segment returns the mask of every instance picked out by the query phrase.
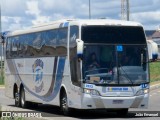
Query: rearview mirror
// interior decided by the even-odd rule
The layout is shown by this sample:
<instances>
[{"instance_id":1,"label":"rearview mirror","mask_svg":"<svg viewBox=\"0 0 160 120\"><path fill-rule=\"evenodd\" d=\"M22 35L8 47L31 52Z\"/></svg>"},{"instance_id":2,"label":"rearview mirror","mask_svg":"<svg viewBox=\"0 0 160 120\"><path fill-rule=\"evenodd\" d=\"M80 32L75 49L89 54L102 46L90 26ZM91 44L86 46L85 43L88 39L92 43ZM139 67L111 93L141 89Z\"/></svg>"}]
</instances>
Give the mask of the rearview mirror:
<instances>
[{"instance_id":1,"label":"rearview mirror","mask_svg":"<svg viewBox=\"0 0 160 120\"><path fill-rule=\"evenodd\" d=\"M84 42L81 40L80 39L76 39L77 47L77 53L78 59L82 59L83 55Z\"/></svg>"}]
</instances>

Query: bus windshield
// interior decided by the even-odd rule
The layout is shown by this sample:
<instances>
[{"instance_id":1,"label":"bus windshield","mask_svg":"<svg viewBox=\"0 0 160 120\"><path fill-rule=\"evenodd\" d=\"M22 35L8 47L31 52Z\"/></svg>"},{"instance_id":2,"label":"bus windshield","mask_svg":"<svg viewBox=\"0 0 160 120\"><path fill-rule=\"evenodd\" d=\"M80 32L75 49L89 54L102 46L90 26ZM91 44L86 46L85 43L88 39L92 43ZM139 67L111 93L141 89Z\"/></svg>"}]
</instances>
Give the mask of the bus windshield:
<instances>
[{"instance_id":1,"label":"bus windshield","mask_svg":"<svg viewBox=\"0 0 160 120\"><path fill-rule=\"evenodd\" d=\"M98 42L100 41L104 41L102 42L109 40L103 36L99 37L99 41L98 40L98 30L96 39L88 40L84 38L89 38L90 36L87 37L83 35L87 35L87 32L82 31L82 41L83 39L85 43L84 47L83 64L83 71L82 69L83 78L86 83L101 84L139 84L149 82L148 71L148 62L147 64L148 59L147 52L147 48L145 40L146 39L142 37L144 33L139 37L143 38L139 44L135 44L131 43L133 42L132 40L130 45L129 43L129 39L128 42L124 37L125 42L123 44L122 38L119 39L117 35L117 37L120 41L121 42L111 41L107 41L111 44L105 43ZM134 36L134 38L141 39L135 36ZM91 41L95 41L92 44ZM125 44L126 42L127 41L128 44ZM131 35L131 39L133 39ZM114 42L114 44L112 43L110 42ZM100 40L103 39L105 40Z\"/></svg>"}]
</instances>

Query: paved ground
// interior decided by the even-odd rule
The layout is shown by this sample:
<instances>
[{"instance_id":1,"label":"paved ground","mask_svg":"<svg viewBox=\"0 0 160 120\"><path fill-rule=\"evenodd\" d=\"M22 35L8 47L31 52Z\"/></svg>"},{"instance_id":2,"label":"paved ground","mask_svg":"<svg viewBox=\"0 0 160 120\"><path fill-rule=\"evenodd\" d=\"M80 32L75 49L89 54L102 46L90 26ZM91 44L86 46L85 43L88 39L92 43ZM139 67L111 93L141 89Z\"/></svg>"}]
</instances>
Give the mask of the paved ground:
<instances>
[{"instance_id":1,"label":"paved ground","mask_svg":"<svg viewBox=\"0 0 160 120\"><path fill-rule=\"evenodd\" d=\"M54 106L45 105L41 105L37 108L33 110L41 112L43 113L41 114L45 113L48 115L46 116L51 116L53 117L43 118L46 119L57 120L61 119L62 120L79 119L104 119L111 120L109 119L116 120L132 119L135 120L159 120L160 118L158 117L136 117L134 112L132 111L144 111L140 109L130 109L128 116L125 118L121 118L117 117L115 113L106 113L106 111L74 111L72 117L66 117L60 114L59 110L60 109ZM145 109L145 111L160 111L160 88L153 90L150 92L149 109ZM13 111L15 110L20 111L28 111L28 109L25 110L25 109L16 108L14 105L14 100L10 99L5 97L4 93L4 89L0 88L0 104L2 104L2 107L0 108L6 108L1 110L5 110L9 109ZM159 113L160 115L160 112Z\"/></svg>"}]
</instances>

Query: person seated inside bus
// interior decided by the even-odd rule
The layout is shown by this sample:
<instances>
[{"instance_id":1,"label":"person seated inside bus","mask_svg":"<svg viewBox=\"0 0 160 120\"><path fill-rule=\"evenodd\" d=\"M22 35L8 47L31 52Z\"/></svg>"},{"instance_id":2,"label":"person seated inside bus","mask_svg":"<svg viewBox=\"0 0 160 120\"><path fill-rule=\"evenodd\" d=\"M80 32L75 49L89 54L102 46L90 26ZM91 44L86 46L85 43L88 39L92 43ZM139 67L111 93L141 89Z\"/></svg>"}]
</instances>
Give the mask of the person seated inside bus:
<instances>
[{"instance_id":1,"label":"person seated inside bus","mask_svg":"<svg viewBox=\"0 0 160 120\"><path fill-rule=\"evenodd\" d=\"M101 54L100 59L101 67L103 68L107 68L105 67L110 68L111 67L112 57L112 53L113 49L112 46L103 46L101 49Z\"/></svg>"},{"instance_id":2,"label":"person seated inside bus","mask_svg":"<svg viewBox=\"0 0 160 120\"><path fill-rule=\"evenodd\" d=\"M132 60L131 56L123 56L123 59L121 61L121 65L124 66L129 66L133 65L133 58Z\"/></svg>"},{"instance_id":3,"label":"person seated inside bus","mask_svg":"<svg viewBox=\"0 0 160 120\"><path fill-rule=\"evenodd\" d=\"M91 73L95 74L98 73L98 70L96 69L100 68L99 61L98 63L97 57L95 53L91 53L91 54L88 61L88 72L89 70L91 75Z\"/></svg>"}]
</instances>

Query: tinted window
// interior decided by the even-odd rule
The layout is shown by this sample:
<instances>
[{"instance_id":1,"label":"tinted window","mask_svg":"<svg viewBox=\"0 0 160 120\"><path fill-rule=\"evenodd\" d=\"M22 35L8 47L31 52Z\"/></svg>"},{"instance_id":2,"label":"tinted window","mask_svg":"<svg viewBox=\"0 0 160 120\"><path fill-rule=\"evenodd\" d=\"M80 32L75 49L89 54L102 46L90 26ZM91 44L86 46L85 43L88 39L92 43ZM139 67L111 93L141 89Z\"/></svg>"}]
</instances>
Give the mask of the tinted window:
<instances>
[{"instance_id":1,"label":"tinted window","mask_svg":"<svg viewBox=\"0 0 160 120\"><path fill-rule=\"evenodd\" d=\"M117 26L83 26L82 29L82 41L83 39L85 43L102 43L119 44L146 44L146 41L144 32L142 27L137 27L125 26L121 27Z\"/></svg>"},{"instance_id":2,"label":"tinted window","mask_svg":"<svg viewBox=\"0 0 160 120\"><path fill-rule=\"evenodd\" d=\"M6 44L6 58L11 58L11 53L10 55L11 49L11 38L8 38Z\"/></svg>"},{"instance_id":3,"label":"tinted window","mask_svg":"<svg viewBox=\"0 0 160 120\"><path fill-rule=\"evenodd\" d=\"M70 47L70 64L71 78L73 84L77 86L80 86L80 74L81 76L80 71L80 63L78 62L77 55L76 40L77 39L79 35L78 32L79 34L78 30L78 26L73 26L71 27L70 28L70 45L69 43Z\"/></svg>"},{"instance_id":4,"label":"tinted window","mask_svg":"<svg viewBox=\"0 0 160 120\"><path fill-rule=\"evenodd\" d=\"M58 32L57 36L58 34L57 38L56 47L56 51L58 55L62 55L62 56L67 54L67 30L65 29L60 29L59 28Z\"/></svg>"},{"instance_id":5,"label":"tinted window","mask_svg":"<svg viewBox=\"0 0 160 120\"><path fill-rule=\"evenodd\" d=\"M42 39L43 37L43 41L45 41L44 45L42 49L44 55L56 55L56 46L57 38L58 30L50 30L46 31L42 33L43 35Z\"/></svg>"},{"instance_id":6,"label":"tinted window","mask_svg":"<svg viewBox=\"0 0 160 120\"><path fill-rule=\"evenodd\" d=\"M84 47L84 51L82 64L83 70L82 69L83 74L83 78L86 82L100 84L139 84L144 83L149 81L148 72L147 54L147 50L146 45L121 45L122 49L120 50L119 51L117 45L85 45Z\"/></svg>"},{"instance_id":7,"label":"tinted window","mask_svg":"<svg viewBox=\"0 0 160 120\"><path fill-rule=\"evenodd\" d=\"M66 56L67 54L67 28L59 28L61 29L50 30L34 33L27 34L23 35L16 36L8 38L7 47L6 54L7 52L7 58L12 58L29 57L35 57L52 56Z\"/></svg>"}]
</instances>

